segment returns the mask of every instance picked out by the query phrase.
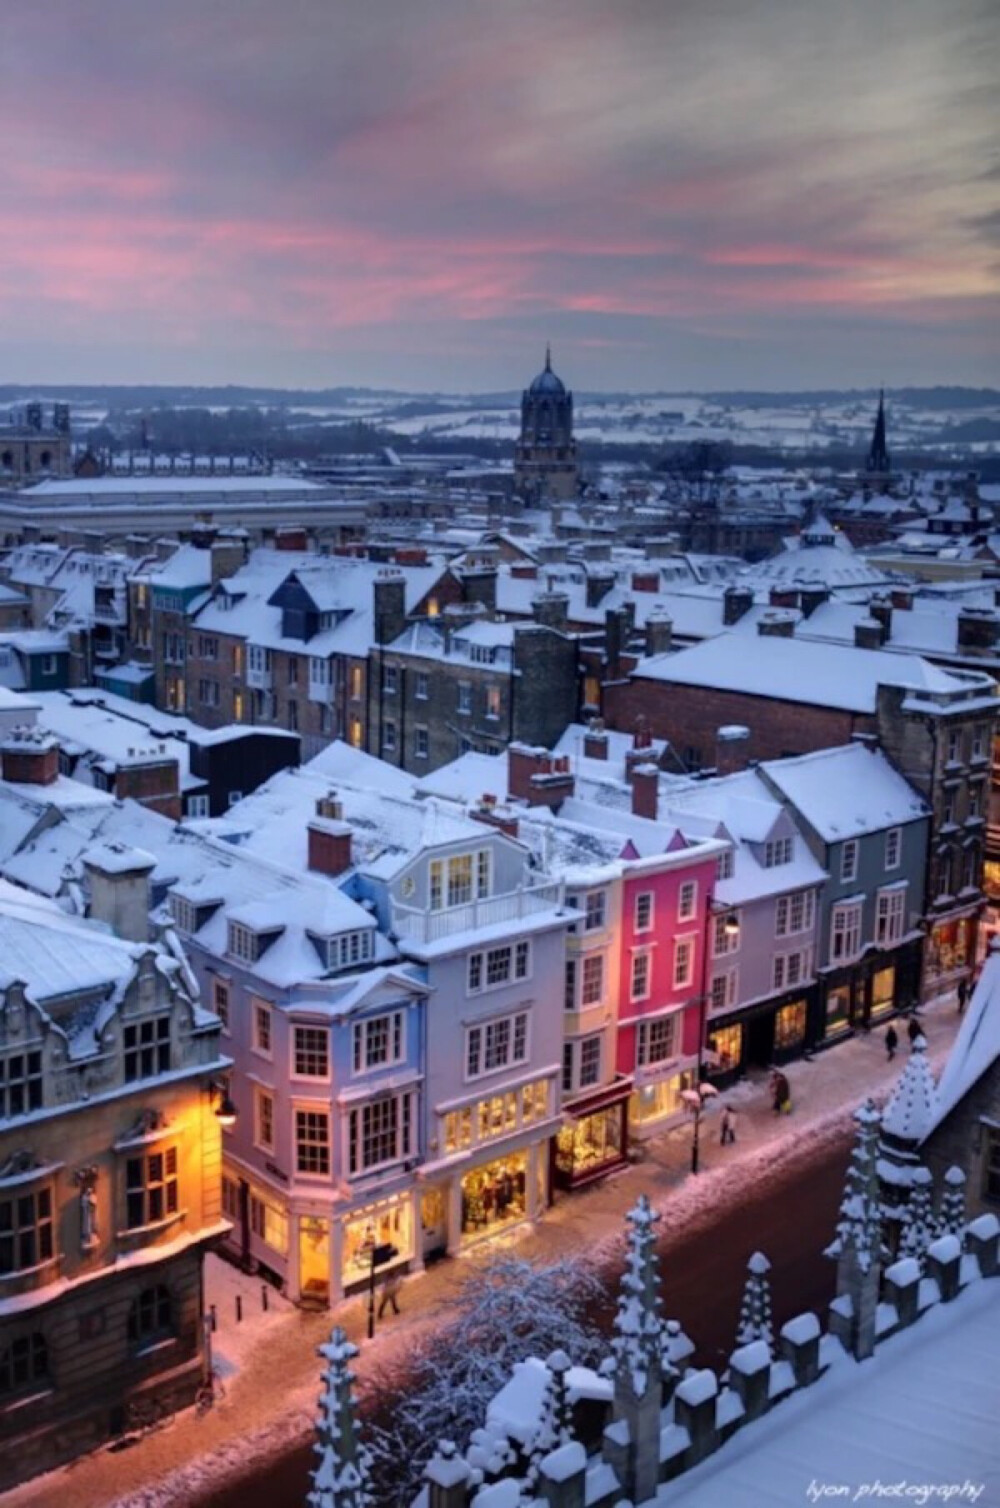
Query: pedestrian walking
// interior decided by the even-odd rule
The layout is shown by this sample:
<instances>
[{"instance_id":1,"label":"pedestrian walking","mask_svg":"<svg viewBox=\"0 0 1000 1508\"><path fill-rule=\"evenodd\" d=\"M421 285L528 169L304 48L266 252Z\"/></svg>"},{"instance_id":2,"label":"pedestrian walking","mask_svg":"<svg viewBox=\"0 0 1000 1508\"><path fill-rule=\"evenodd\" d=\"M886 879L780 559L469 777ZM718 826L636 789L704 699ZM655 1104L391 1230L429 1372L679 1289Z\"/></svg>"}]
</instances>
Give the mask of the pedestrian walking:
<instances>
[{"instance_id":1,"label":"pedestrian walking","mask_svg":"<svg viewBox=\"0 0 1000 1508\"><path fill-rule=\"evenodd\" d=\"M894 1025L890 1024L885 1036L885 1044L887 1052L887 1059L891 1062L894 1058L898 1045L898 1034L895 1029Z\"/></svg>"},{"instance_id":2,"label":"pedestrian walking","mask_svg":"<svg viewBox=\"0 0 1000 1508\"><path fill-rule=\"evenodd\" d=\"M723 1107L720 1131L720 1145L734 1144L736 1140L736 1114L728 1103Z\"/></svg>"},{"instance_id":3,"label":"pedestrian walking","mask_svg":"<svg viewBox=\"0 0 1000 1508\"><path fill-rule=\"evenodd\" d=\"M775 1114L790 1113L791 1105L790 1087L786 1076L776 1070L772 1076L773 1108Z\"/></svg>"},{"instance_id":4,"label":"pedestrian walking","mask_svg":"<svg viewBox=\"0 0 1000 1508\"><path fill-rule=\"evenodd\" d=\"M387 1306L391 1304L393 1313L398 1316L400 1312L398 1298L402 1285L402 1275L397 1270L388 1274L383 1282L381 1297L377 1318L382 1319Z\"/></svg>"},{"instance_id":5,"label":"pedestrian walking","mask_svg":"<svg viewBox=\"0 0 1000 1508\"><path fill-rule=\"evenodd\" d=\"M967 1002L969 991L969 984L967 979L963 977L959 982L957 988L957 1008L959 1016L963 1013Z\"/></svg>"},{"instance_id":6,"label":"pedestrian walking","mask_svg":"<svg viewBox=\"0 0 1000 1508\"><path fill-rule=\"evenodd\" d=\"M923 1036L922 1027L915 1014L911 1014L908 1021L907 1030L909 1040L911 1048L918 1037Z\"/></svg>"}]
</instances>

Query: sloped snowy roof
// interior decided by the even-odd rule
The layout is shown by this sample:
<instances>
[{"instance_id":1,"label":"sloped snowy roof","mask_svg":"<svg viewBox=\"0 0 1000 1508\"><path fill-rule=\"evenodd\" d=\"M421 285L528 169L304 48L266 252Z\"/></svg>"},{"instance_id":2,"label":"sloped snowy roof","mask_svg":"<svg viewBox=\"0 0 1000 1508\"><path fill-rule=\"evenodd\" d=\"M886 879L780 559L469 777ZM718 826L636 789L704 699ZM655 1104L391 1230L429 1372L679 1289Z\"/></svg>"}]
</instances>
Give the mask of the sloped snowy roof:
<instances>
[{"instance_id":1,"label":"sloped snowy roof","mask_svg":"<svg viewBox=\"0 0 1000 1508\"><path fill-rule=\"evenodd\" d=\"M117 985L130 978L145 948L141 945L124 942L96 926L65 914L53 901L30 894L4 881L0 881L0 987L6 988L13 980L23 981L30 996L40 1003L52 997L80 992L107 984Z\"/></svg>"},{"instance_id":2,"label":"sloped snowy roof","mask_svg":"<svg viewBox=\"0 0 1000 1508\"><path fill-rule=\"evenodd\" d=\"M762 1508L802 1508L813 1482L846 1488L837 1501L857 1501L862 1484L924 1484L969 1482L984 1488L980 1503L1000 1499L1000 1469L996 1447L996 1421L1000 1416L1000 1371L995 1364L1000 1342L1000 1309L994 1280L971 1285L958 1299L923 1315L918 1323L880 1345L874 1357L860 1364L843 1357L814 1386L794 1394L770 1415L740 1431L705 1462L659 1490L650 1508Z\"/></svg>"},{"instance_id":3,"label":"sloped snowy roof","mask_svg":"<svg viewBox=\"0 0 1000 1508\"><path fill-rule=\"evenodd\" d=\"M761 766L768 778L801 813L827 843L911 822L927 815L929 809L923 799L880 751L855 743L797 757L766 762Z\"/></svg>"},{"instance_id":4,"label":"sloped snowy roof","mask_svg":"<svg viewBox=\"0 0 1000 1508\"><path fill-rule=\"evenodd\" d=\"M1000 1056L1000 950L993 948L988 955L938 1084L936 1109L932 1122L924 1133L924 1140L941 1123Z\"/></svg>"},{"instance_id":5,"label":"sloped snowy roof","mask_svg":"<svg viewBox=\"0 0 1000 1508\"><path fill-rule=\"evenodd\" d=\"M920 1035L915 1041L895 1089L883 1114L883 1129L903 1139L919 1142L926 1136L935 1122L937 1106L937 1093L933 1075L926 1054L926 1040Z\"/></svg>"},{"instance_id":6,"label":"sloped snowy roof","mask_svg":"<svg viewBox=\"0 0 1000 1508\"><path fill-rule=\"evenodd\" d=\"M878 687L883 684L933 696L972 694L992 696L996 686L991 677L976 672L944 670L915 655L730 631L688 649L639 661L635 678L698 686L706 686L753 695L869 713L876 711Z\"/></svg>"}]
</instances>

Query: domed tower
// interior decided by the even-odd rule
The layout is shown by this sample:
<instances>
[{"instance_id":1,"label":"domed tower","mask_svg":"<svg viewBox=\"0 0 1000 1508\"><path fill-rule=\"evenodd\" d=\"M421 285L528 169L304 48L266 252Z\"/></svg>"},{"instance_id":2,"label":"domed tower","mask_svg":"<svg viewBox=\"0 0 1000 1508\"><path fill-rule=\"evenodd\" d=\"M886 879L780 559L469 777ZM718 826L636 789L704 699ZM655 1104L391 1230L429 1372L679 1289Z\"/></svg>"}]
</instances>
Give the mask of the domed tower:
<instances>
[{"instance_id":1,"label":"domed tower","mask_svg":"<svg viewBox=\"0 0 1000 1508\"><path fill-rule=\"evenodd\" d=\"M552 369L550 351L547 346L545 367L522 395L520 437L515 450L515 487L527 500L570 499L578 494L578 478L575 441L573 437L573 397Z\"/></svg>"}]
</instances>

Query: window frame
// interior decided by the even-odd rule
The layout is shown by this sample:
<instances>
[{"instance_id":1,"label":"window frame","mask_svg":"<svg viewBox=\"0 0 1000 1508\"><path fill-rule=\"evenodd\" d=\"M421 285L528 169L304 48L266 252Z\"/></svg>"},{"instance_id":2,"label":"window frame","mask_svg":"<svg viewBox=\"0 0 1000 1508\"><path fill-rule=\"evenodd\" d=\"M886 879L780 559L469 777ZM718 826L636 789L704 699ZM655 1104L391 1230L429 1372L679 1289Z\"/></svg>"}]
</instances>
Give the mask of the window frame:
<instances>
[{"instance_id":1,"label":"window frame","mask_svg":"<svg viewBox=\"0 0 1000 1508\"><path fill-rule=\"evenodd\" d=\"M840 859L839 878L841 883L853 883L857 880L860 856L860 844L857 838L844 840L842 845Z\"/></svg>"},{"instance_id":2,"label":"window frame","mask_svg":"<svg viewBox=\"0 0 1000 1508\"><path fill-rule=\"evenodd\" d=\"M655 891L642 891L635 894L633 909L633 930L635 934L640 935L655 931ZM646 914L645 921L641 920L643 909Z\"/></svg>"},{"instance_id":3,"label":"window frame","mask_svg":"<svg viewBox=\"0 0 1000 1508\"><path fill-rule=\"evenodd\" d=\"M256 996L251 996L251 1051L257 1056L269 1061L273 1061L274 1040L274 1008L271 1003ZM260 1029L266 1024L265 1030Z\"/></svg>"},{"instance_id":4,"label":"window frame","mask_svg":"<svg viewBox=\"0 0 1000 1508\"><path fill-rule=\"evenodd\" d=\"M332 1174L333 1158L331 1110L316 1104L303 1104L293 1106L293 1149L295 1173L297 1177L329 1180ZM320 1121L325 1123L325 1137L321 1140L315 1136L303 1135L307 1131L318 1130ZM318 1166L307 1166L311 1162L315 1162Z\"/></svg>"},{"instance_id":5,"label":"window frame","mask_svg":"<svg viewBox=\"0 0 1000 1508\"><path fill-rule=\"evenodd\" d=\"M134 1236L160 1228L181 1217L180 1196L180 1159L178 1142L161 1142L150 1149L138 1148L131 1150L124 1160L124 1203L125 1219L121 1229L123 1234ZM133 1181L133 1170L137 1170L139 1181ZM133 1214L137 1207L138 1218Z\"/></svg>"},{"instance_id":6,"label":"window frame","mask_svg":"<svg viewBox=\"0 0 1000 1508\"><path fill-rule=\"evenodd\" d=\"M902 829L899 825L887 830L885 836L884 859L884 868L888 872L898 869L902 862ZM894 853L893 859L889 856Z\"/></svg>"}]
</instances>

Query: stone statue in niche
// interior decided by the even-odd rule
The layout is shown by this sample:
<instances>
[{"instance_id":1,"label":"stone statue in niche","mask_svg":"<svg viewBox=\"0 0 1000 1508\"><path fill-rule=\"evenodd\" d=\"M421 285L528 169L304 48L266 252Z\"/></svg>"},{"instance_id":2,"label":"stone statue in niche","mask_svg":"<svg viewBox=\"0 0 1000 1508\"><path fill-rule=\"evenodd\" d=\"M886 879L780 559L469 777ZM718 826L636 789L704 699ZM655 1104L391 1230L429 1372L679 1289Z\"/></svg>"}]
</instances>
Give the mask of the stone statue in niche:
<instances>
[{"instance_id":1,"label":"stone statue in niche","mask_svg":"<svg viewBox=\"0 0 1000 1508\"><path fill-rule=\"evenodd\" d=\"M79 1188L80 1220L80 1238L81 1250L84 1254L93 1251L99 1244L99 1233L97 1227L97 1211L96 1188L98 1173L96 1167L91 1166L77 1171L74 1177Z\"/></svg>"}]
</instances>

